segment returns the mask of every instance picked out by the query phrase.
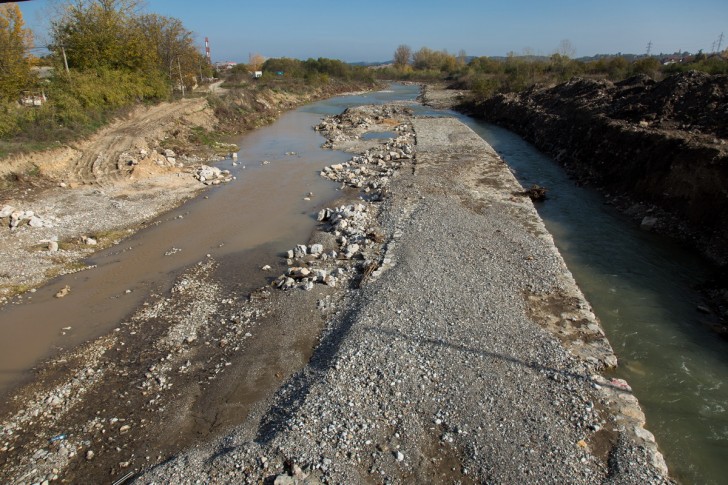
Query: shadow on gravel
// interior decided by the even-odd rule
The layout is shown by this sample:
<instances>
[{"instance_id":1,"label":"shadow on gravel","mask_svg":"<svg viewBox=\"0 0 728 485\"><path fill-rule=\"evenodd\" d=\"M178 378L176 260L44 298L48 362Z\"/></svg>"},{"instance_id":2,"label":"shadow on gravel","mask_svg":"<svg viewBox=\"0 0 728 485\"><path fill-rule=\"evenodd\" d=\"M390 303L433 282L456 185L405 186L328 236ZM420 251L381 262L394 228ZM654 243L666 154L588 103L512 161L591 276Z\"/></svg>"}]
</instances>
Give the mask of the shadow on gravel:
<instances>
[{"instance_id":1,"label":"shadow on gravel","mask_svg":"<svg viewBox=\"0 0 728 485\"><path fill-rule=\"evenodd\" d=\"M287 421L293 417L304 402L313 383L323 378L326 372L332 365L335 357L343 341L349 333L359 313L358 305L339 317L339 322L331 332L325 336L316 350L307 367L293 376L275 395L274 403L261 421L255 440L259 444L267 444L281 431L285 429ZM496 353L452 343L439 339L415 338L397 331L365 326L364 331L386 335L393 338L401 338L429 345L454 349L461 352L470 353L514 363L533 370L583 381L593 385L595 384L631 394L627 389L615 385L599 383L587 376L545 366L532 362L526 362L505 354Z\"/></svg>"},{"instance_id":2,"label":"shadow on gravel","mask_svg":"<svg viewBox=\"0 0 728 485\"><path fill-rule=\"evenodd\" d=\"M359 311L358 305L356 305L339 317L338 322L331 331L322 339L308 365L302 370L291 377L289 381L276 393L271 407L261 420L255 440L259 444L268 444L278 433L284 429L287 421L294 416L309 394L311 385L323 377L325 373L332 365L334 359L343 341L348 334L355 321Z\"/></svg>"},{"instance_id":3,"label":"shadow on gravel","mask_svg":"<svg viewBox=\"0 0 728 485\"><path fill-rule=\"evenodd\" d=\"M622 387L614 385L599 383L587 376L561 370L541 365L533 362L529 363L508 355L486 351L457 344L453 344L440 339L422 338L415 338L395 330L390 330L372 327L366 327L362 330L412 341L422 344L428 344L433 346L450 348L462 352L469 353L501 360L511 362L536 371L561 375L565 377L580 380L593 385L598 385L602 387L608 387L623 392L631 394L633 393Z\"/></svg>"}]
</instances>

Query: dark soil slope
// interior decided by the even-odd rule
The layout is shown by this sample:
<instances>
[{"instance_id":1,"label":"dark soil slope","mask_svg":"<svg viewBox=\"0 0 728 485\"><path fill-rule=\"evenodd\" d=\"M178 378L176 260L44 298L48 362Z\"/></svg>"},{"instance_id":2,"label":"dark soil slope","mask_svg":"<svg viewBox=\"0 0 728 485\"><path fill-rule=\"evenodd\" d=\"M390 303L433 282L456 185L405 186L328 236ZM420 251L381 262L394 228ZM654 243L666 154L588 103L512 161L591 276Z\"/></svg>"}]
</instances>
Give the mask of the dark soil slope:
<instances>
[{"instance_id":1,"label":"dark soil slope","mask_svg":"<svg viewBox=\"0 0 728 485\"><path fill-rule=\"evenodd\" d=\"M689 240L707 255L722 265L719 279L726 279L728 258L728 76L715 76L689 71L658 82L646 77L636 77L617 83L576 78L567 83L548 88L534 87L521 93L498 95L474 107L475 115L511 129L563 164L576 180L604 189L618 206L650 228ZM713 294L724 316L728 315L728 290L713 289ZM715 284L719 288L728 288L728 280Z\"/></svg>"}]
</instances>

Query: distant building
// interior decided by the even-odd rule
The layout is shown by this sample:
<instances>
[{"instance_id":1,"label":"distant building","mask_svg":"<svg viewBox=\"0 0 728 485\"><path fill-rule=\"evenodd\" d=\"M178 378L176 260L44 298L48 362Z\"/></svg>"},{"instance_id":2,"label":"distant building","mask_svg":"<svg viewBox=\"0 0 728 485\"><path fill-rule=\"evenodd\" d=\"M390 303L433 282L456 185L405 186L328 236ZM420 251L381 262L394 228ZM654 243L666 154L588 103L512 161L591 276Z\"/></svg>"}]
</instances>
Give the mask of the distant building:
<instances>
[{"instance_id":1,"label":"distant building","mask_svg":"<svg viewBox=\"0 0 728 485\"><path fill-rule=\"evenodd\" d=\"M229 61L225 61L227 62L215 62L214 67L219 71L225 70L229 70L233 68L237 65L237 63Z\"/></svg>"},{"instance_id":2,"label":"distant building","mask_svg":"<svg viewBox=\"0 0 728 485\"><path fill-rule=\"evenodd\" d=\"M47 100L45 93L42 91L23 91L19 100L19 101L22 106L33 107L39 107L43 105Z\"/></svg>"}]
</instances>

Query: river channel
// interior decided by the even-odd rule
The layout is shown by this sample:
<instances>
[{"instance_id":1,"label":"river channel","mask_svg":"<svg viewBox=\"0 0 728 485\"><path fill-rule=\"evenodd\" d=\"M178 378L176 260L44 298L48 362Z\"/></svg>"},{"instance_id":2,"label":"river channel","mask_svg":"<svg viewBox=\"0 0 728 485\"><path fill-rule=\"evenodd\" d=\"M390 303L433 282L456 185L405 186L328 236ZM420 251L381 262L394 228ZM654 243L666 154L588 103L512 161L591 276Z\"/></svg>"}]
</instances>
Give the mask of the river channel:
<instances>
[{"instance_id":1,"label":"river channel","mask_svg":"<svg viewBox=\"0 0 728 485\"><path fill-rule=\"evenodd\" d=\"M640 230L637 224L607 205L603 196L592 190L576 186L556 163L514 134L499 127L472 120L464 120L493 147L509 165L523 186L540 185L548 188L548 200L535 205L578 284L593 307L620 361L616 375L626 379L633 388L647 417L647 428L654 433L673 477L684 483L728 483L725 460L728 453L728 343L711 330L712 319L696 310L702 299L696 289L712 271L710 263L694 253L663 237Z\"/></svg>"},{"instance_id":2,"label":"river channel","mask_svg":"<svg viewBox=\"0 0 728 485\"><path fill-rule=\"evenodd\" d=\"M701 298L695 289L711 271L710 263L667 239L646 232L610 207L599 193L575 185L558 165L509 131L450 112L436 111L415 104L418 86L393 85L390 89L376 93L339 97L313 104L283 115L277 122L241 138L238 165L229 160L219 163L238 177L233 183L215 188L154 221L124 243L96 254L90 261L96 268L56 279L35 293L32 301L0 309L0 396L25 379L34 364L64 349L107 333L132 313L150 293L165 293L178 273L209 255L236 263L231 268L244 283L241 292L264 285L267 277L258 270L262 264L275 265L280 253L307 239L316 222L310 215L337 197L336 186L317 175L322 166L349 159L345 153L319 149L323 139L311 129L322 116L339 113L349 106L397 101L411 103L418 115L457 116L497 149L525 187L535 183L549 188L549 199L537 207L575 279L593 306L621 362L616 374L629 380L647 415L647 427L655 434L673 477L684 483L726 483L724 461L728 454L728 344L709 330L710 317L696 311ZM54 299L53 294L66 284L72 286L74 298ZM303 200L312 191L311 200Z\"/></svg>"}]
</instances>

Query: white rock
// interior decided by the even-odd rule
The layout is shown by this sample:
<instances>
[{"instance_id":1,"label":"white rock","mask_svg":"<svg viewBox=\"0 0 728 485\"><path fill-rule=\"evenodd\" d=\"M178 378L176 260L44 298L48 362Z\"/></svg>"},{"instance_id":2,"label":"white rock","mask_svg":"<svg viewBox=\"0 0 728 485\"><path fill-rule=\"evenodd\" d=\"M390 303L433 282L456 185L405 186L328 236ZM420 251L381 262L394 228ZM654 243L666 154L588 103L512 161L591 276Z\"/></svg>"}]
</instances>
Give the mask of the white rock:
<instances>
[{"instance_id":1,"label":"white rock","mask_svg":"<svg viewBox=\"0 0 728 485\"><path fill-rule=\"evenodd\" d=\"M13 207L8 205L4 205L0 210L0 218L5 218L10 216L17 210Z\"/></svg>"},{"instance_id":2,"label":"white rock","mask_svg":"<svg viewBox=\"0 0 728 485\"><path fill-rule=\"evenodd\" d=\"M641 229L645 230L649 230L653 229L658 222L658 218L650 216L645 216L642 220L640 225Z\"/></svg>"},{"instance_id":3,"label":"white rock","mask_svg":"<svg viewBox=\"0 0 728 485\"><path fill-rule=\"evenodd\" d=\"M165 149L163 152L164 156L169 158L170 157L176 157L176 153L173 150L169 149Z\"/></svg>"},{"instance_id":4,"label":"white rock","mask_svg":"<svg viewBox=\"0 0 728 485\"><path fill-rule=\"evenodd\" d=\"M59 248L58 242L54 241L50 241L48 244L48 250L51 252L56 252L60 249Z\"/></svg>"},{"instance_id":5,"label":"white rock","mask_svg":"<svg viewBox=\"0 0 728 485\"><path fill-rule=\"evenodd\" d=\"M355 243L350 245L346 248L346 252L345 255L348 259L354 256L360 250L360 246Z\"/></svg>"},{"instance_id":6,"label":"white rock","mask_svg":"<svg viewBox=\"0 0 728 485\"><path fill-rule=\"evenodd\" d=\"M32 216L29 221L29 225L32 227L37 228L43 227L44 223L44 221L38 217L36 216Z\"/></svg>"},{"instance_id":7,"label":"white rock","mask_svg":"<svg viewBox=\"0 0 728 485\"><path fill-rule=\"evenodd\" d=\"M307 249L308 249L306 245L297 245L295 249L294 250L294 256L297 258L301 258L305 257L307 253Z\"/></svg>"},{"instance_id":8,"label":"white rock","mask_svg":"<svg viewBox=\"0 0 728 485\"><path fill-rule=\"evenodd\" d=\"M324 269L315 269L312 274L316 277L317 281L325 281L325 279L328 275L328 272Z\"/></svg>"},{"instance_id":9,"label":"white rock","mask_svg":"<svg viewBox=\"0 0 728 485\"><path fill-rule=\"evenodd\" d=\"M310 246L310 254L313 255L317 256L322 254L324 250L324 249L322 244L314 244Z\"/></svg>"}]
</instances>

